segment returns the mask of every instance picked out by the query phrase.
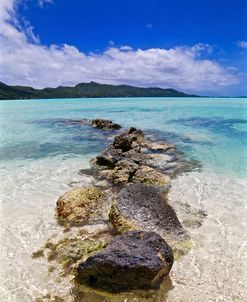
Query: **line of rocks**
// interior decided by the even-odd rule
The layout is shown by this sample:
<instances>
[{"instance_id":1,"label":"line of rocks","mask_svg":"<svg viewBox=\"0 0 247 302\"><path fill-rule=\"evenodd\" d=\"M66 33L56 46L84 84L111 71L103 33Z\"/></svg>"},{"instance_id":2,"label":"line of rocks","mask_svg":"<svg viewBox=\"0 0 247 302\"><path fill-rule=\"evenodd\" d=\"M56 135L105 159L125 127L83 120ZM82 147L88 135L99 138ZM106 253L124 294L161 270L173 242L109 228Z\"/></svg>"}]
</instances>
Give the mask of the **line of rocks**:
<instances>
[{"instance_id":1,"label":"line of rocks","mask_svg":"<svg viewBox=\"0 0 247 302\"><path fill-rule=\"evenodd\" d=\"M94 182L89 186L70 190L57 200L56 209L56 215L58 222L67 228L102 225L109 227L109 236L99 235L96 241L91 237L89 243L81 238L86 234L80 233L76 238L65 240L53 245L47 244L48 254L52 260L58 258L58 262L74 272L77 284L85 284L91 287L113 292L128 291L134 289L143 289L158 288L164 277L168 275L172 267L174 259L180 255L186 253L191 247L190 238L179 221L175 212L168 202L168 195L171 185L171 177L177 174L177 171L188 170L189 165L181 153L177 151L174 145L163 142L153 142L147 139L142 131L133 127L120 133L121 126L108 120L96 119L96 120L82 122L98 129L116 131L115 135L112 141L106 149L94 159L92 159L90 169L80 170L79 174L94 175Z\"/></svg>"}]
</instances>

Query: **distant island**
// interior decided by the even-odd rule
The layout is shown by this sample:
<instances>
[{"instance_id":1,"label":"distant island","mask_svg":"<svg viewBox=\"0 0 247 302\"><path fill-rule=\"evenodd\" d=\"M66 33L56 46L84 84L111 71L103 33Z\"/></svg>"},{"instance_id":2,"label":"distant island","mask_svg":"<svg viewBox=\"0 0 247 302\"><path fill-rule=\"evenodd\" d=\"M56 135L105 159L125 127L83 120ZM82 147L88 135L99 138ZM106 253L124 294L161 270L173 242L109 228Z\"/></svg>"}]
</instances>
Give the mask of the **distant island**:
<instances>
[{"instance_id":1,"label":"distant island","mask_svg":"<svg viewBox=\"0 0 247 302\"><path fill-rule=\"evenodd\" d=\"M55 88L51 88L37 89L31 87L25 86L11 86L0 82L0 100L21 99L39 99L62 98L85 98L118 97L195 97L195 95L191 95L180 92L173 89L151 88L145 88L137 87L126 85L116 85L100 84L95 82L85 83L80 83L73 87L65 86L60 86Z\"/></svg>"}]
</instances>

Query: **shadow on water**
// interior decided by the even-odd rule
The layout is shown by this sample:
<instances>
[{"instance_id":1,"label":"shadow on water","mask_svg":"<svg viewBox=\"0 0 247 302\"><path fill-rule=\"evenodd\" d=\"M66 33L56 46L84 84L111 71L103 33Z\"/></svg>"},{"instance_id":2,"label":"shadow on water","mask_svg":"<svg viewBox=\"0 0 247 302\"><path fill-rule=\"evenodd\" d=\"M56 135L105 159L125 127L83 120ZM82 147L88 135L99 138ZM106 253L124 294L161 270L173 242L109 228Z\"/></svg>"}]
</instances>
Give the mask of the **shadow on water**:
<instances>
[{"instance_id":1,"label":"shadow on water","mask_svg":"<svg viewBox=\"0 0 247 302\"><path fill-rule=\"evenodd\" d=\"M117 132L117 131L96 129L88 125L88 120L84 119L64 119L45 119L32 121L32 123L35 127L48 129L47 141L45 136L39 139L38 134L35 139L27 142L17 142L14 144L7 145L0 148L0 160L26 159L38 159L60 155L63 155L67 157L74 157L80 155L85 155L95 153L100 153L109 143ZM213 142L192 138L172 132L151 129L144 132L152 140L158 140L167 141L177 145L182 152L190 153L194 144L213 144ZM191 118L185 119L174 120L170 122L191 126L196 125L199 127L215 127L221 123L216 119L213 126L211 120L213 119L197 118ZM233 120L224 123L228 125L228 129L233 129ZM244 120L238 120L239 123L244 123Z\"/></svg>"},{"instance_id":2,"label":"shadow on water","mask_svg":"<svg viewBox=\"0 0 247 302\"><path fill-rule=\"evenodd\" d=\"M85 286L79 286L75 285L72 290L71 293L74 302L165 302L167 297L168 292L173 289L172 281L169 276L164 279L161 285L159 290L137 290L129 292L122 293L116 294L112 294L97 290L89 288Z\"/></svg>"},{"instance_id":3,"label":"shadow on water","mask_svg":"<svg viewBox=\"0 0 247 302\"><path fill-rule=\"evenodd\" d=\"M151 140L154 141L161 140L159 141L164 141L175 144L183 151L191 151L193 147L193 145L212 145L215 143L211 140L208 140L202 139L199 137L195 137L191 138L185 135L172 132L158 130L154 129L150 129L150 130L145 131L146 136Z\"/></svg>"},{"instance_id":4,"label":"shadow on water","mask_svg":"<svg viewBox=\"0 0 247 302\"><path fill-rule=\"evenodd\" d=\"M247 134L247 120L245 119L227 119L219 117L208 118L204 117L191 117L189 118L182 118L168 121L170 122L168 123L175 123L194 128L203 128L212 131L216 133L220 133L222 135L234 137L238 136L239 137L246 136Z\"/></svg>"},{"instance_id":5,"label":"shadow on water","mask_svg":"<svg viewBox=\"0 0 247 302\"><path fill-rule=\"evenodd\" d=\"M41 142L37 136L33 141L21 142L1 147L0 150L0 160L27 159L39 159L52 156L61 155L65 155L69 157L73 157L79 155L83 155L101 152L107 145L115 133L112 131L104 131L88 126L84 120L50 119L52 120L44 120L32 121L36 126L49 129L52 133L52 138L47 138L46 142L43 137Z\"/></svg>"}]
</instances>

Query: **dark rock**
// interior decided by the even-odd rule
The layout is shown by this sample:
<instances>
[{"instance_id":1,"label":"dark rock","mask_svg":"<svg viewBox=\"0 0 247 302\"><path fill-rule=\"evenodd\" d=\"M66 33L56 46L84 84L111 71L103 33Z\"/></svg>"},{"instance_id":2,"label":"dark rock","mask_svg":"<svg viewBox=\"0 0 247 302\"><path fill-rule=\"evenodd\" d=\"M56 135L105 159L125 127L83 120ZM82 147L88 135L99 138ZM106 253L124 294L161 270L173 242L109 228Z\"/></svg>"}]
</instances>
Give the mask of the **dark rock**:
<instances>
[{"instance_id":1,"label":"dark rock","mask_svg":"<svg viewBox=\"0 0 247 302\"><path fill-rule=\"evenodd\" d=\"M134 289L144 289L159 288L164 276L168 275L173 263L173 254L171 249L167 243L157 234L153 232L135 231L131 231L120 236L116 236L108 247L104 250L96 254L80 264L77 269L77 281L82 284L86 284L94 288L97 288L112 292L128 291Z\"/></svg>"},{"instance_id":2,"label":"dark rock","mask_svg":"<svg viewBox=\"0 0 247 302\"><path fill-rule=\"evenodd\" d=\"M99 119L95 119L91 121L91 125L96 128L102 129L106 129L119 130L121 127L122 126L118 124L113 122L110 120Z\"/></svg>"},{"instance_id":3,"label":"dark rock","mask_svg":"<svg viewBox=\"0 0 247 302\"><path fill-rule=\"evenodd\" d=\"M99 166L104 166L110 168L114 168L118 161L122 160L124 156L122 153L123 152L119 149L116 149L109 147L98 156L97 156L95 161L93 163L94 165Z\"/></svg>"},{"instance_id":4,"label":"dark rock","mask_svg":"<svg viewBox=\"0 0 247 302\"><path fill-rule=\"evenodd\" d=\"M134 128L130 128L127 132L122 133L116 136L115 137L112 146L116 149L120 149L123 151L121 152L126 152L132 149L135 149L140 150L141 144L144 138L144 135L142 131Z\"/></svg>"},{"instance_id":5,"label":"dark rock","mask_svg":"<svg viewBox=\"0 0 247 302\"><path fill-rule=\"evenodd\" d=\"M140 135L144 137L144 134L142 130L140 129L138 129L134 127L130 127L128 131L126 132L129 134L131 134Z\"/></svg>"}]
</instances>

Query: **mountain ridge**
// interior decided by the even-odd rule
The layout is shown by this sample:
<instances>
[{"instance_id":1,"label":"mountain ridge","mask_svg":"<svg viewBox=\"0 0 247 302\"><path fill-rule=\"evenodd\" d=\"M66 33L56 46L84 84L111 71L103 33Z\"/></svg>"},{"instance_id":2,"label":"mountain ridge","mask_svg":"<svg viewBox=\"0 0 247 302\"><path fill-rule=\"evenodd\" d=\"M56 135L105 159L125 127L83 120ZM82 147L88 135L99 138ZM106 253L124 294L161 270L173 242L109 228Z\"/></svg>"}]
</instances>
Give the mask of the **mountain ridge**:
<instances>
[{"instance_id":1,"label":"mountain ridge","mask_svg":"<svg viewBox=\"0 0 247 302\"><path fill-rule=\"evenodd\" d=\"M48 87L40 89L38 89L28 86L8 85L0 81L0 100L21 99L39 99L62 98L87 98L116 97L196 97L196 95L192 95L181 92L174 89L170 88L165 89L157 87L149 87L147 88L128 85L120 85L102 84L95 82L83 83L79 83L74 86L59 86L55 88Z\"/></svg>"}]
</instances>

